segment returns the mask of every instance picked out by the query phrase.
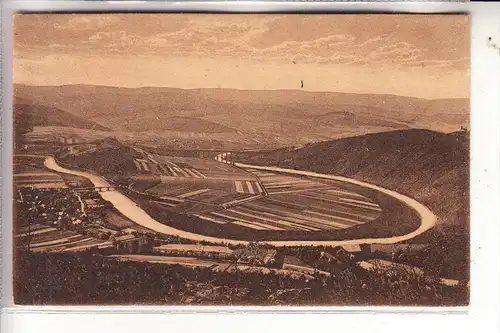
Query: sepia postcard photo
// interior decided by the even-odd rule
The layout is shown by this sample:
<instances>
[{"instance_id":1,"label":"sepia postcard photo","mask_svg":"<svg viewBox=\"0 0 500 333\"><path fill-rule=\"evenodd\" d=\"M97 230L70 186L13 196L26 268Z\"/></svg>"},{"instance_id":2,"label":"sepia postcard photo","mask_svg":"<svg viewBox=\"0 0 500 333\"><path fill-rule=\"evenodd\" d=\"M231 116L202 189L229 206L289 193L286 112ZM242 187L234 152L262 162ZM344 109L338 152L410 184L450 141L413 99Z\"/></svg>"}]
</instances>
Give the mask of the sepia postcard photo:
<instances>
[{"instance_id":1,"label":"sepia postcard photo","mask_svg":"<svg viewBox=\"0 0 500 333\"><path fill-rule=\"evenodd\" d=\"M469 19L467 15L339 14L156 14L16 14L13 19L13 263L14 303L22 305L324 306L463 306L469 304Z\"/></svg>"}]
</instances>

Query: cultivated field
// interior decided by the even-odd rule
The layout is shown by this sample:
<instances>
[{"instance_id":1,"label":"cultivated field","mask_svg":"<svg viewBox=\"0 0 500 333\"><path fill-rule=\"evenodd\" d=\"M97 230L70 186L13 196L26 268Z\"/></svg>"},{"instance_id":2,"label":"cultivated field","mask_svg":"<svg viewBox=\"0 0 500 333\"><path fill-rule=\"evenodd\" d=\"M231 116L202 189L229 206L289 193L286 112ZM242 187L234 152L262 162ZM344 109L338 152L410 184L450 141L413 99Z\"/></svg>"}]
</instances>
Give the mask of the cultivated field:
<instances>
[{"instance_id":1,"label":"cultivated field","mask_svg":"<svg viewBox=\"0 0 500 333\"><path fill-rule=\"evenodd\" d=\"M229 171L226 178L220 173L214 178L197 179L186 177L161 177L161 181L146 189L144 193L156 196L150 203L177 213L184 213L198 218L201 223L216 224L220 226L232 225L252 230L283 231L316 231L346 229L373 221L381 215L382 209L376 201L351 190L346 189L335 184L266 172L259 172L255 170L241 170L226 164L220 164L227 168L231 168L240 172ZM195 201L198 205L194 206Z\"/></svg>"},{"instance_id":2,"label":"cultivated field","mask_svg":"<svg viewBox=\"0 0 500 333\"><path fill-rule=\"evenodd\" d=\"M221 224L233 223L257 230L290 230L313 231L343 229L369 222L380 216L381 208L372 200L360 194L333 185L298 177L284 176L279 174L254 170L247 170L259 178L260 182L267 193L267 196L229 208L222 212L214 212L196 215L202 219Z\"/></svg>"},{"instance_id":3,"label":"cultivated field","mask_svg":"<svg viewBox=\"0 0 500 333\"><path fill-rule=\"evenodd\" d=\"M44 156L28 155L15 155L13 162L13 176L14 185L18 188L26 187L41 188L63 188L67 187L62 176L50 171L43 167Z\"/></svg>"},{"instance_id":4,"label":"cultivated field","mask_svg":"<svg viewBox=\"0 0 500 333\"><path fill-rule=\"evenodd\" d=\"M137 169L129 189L155 197L151 201L180 213L192 211L194 203L200 204L197 210L204 210L231 206L243 201L255 199L264 195L264 191L257 176L240 169L224 164L197 158L163 156L151 154L141 149L135 149L143 158L135 158L134 163Z\"/></svg>"},{"instance_id":5,"label":"cultivated field","mask_svg":"<svg viewBox=\"0 0 500 333\"><path fill-rule=\"evenodd\" d=\"M330 182L250 169L242 169L221 161L189 157L177 157L154 154L139 148L134 148L139 157L133 158L136 170L128 187L134 193L146 195L148 204L158 210L164 210L179 214L188 215L207 227L223 229L227 227L249 231L310 232L330 231L355 227L375 220L382 214L382 209L376 200L360 193L359 189L349 189L339 182ZM164 221L168 224L173 221Z\"/></svg>"},{"instance_id":6,"label":"cultivated field","mask_svg":"<svg viewBox=\"0 0 500 333\"><path fill-rule=\"evenodd\" d=\"M19 233L15 235L15 237L19 244L22 244L27 247L33 252L75 252L88 250L95 247L102 249L111 248L112 246L111 242L98 239L88 236L83 235L70 231L65 231L45 225L35 224L33 225L20 228Z\"/></svg>"}]
</instances>

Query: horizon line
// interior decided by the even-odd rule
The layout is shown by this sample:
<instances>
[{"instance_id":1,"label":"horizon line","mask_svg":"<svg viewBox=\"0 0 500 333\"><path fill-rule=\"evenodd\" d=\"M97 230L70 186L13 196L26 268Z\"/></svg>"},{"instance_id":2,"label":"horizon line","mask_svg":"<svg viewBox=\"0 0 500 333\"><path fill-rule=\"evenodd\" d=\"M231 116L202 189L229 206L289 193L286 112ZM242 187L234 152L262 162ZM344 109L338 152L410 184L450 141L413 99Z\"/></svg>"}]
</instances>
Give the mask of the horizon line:
<instances>
[{"instance_id":1,"label":"horizon line","mask_svg":"<svg viewBox=\"0 0 500 333\"><path fill-rule=\"evenodd\" d=\"M431 98L427 98L416 96L406 95L402 95L387 93L359 92L335 91L316 90L296 89L246 89L236 88L214 87L208 87L186 88L166 86L137 86L133 87L125 86L116 86L99 84L79 83L75 83L56 85L38 85L13 82L13 86L18 85L33 87L67 87L76 86L99 87L105 88L128 89L163 89L194 90L221 90L250 91L270 92L275 91L298 91L308 93L333 93L342 94L365 95L370 95L391 96L411 98L432 101L432 100L455 99L466 99L470 100L470 97L453 97Z\"/></svg>"}]
</instances>

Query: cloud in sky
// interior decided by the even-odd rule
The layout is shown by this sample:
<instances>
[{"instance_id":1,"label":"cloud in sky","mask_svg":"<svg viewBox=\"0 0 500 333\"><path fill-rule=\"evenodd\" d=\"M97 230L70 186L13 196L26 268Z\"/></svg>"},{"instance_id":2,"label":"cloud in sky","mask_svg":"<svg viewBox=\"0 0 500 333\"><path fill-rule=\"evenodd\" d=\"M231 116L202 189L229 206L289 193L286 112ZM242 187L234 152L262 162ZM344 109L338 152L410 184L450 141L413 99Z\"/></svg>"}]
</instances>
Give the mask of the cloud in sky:
<instances>
[{"instance_id":1,"label":"cloud in sky","mask_svg":"<svg viewBox=\"0 0 500 333\"><path fill-rule=\"evenodd\" d=\"M434 68L441 77L457 77L446 72L462 72L465 77L468 72L469 48L468 17L463 15L294 15L169 14L25 14L16 16L14 22L14 55L20 65L14 68L26 79L29 75L26 71L39 63L42 71L48 58L70 59L75 58L100 59L100 65L107 58L140 59L176 58L188 59L220 60L220 72L227 70L225 61L238 62L243 66L252 62L260 63L264 67L273 67L292 62L316 68L324 67L330 69L342 66L350 67L352 71L377 66L385 70L404 71L416 75L419 68L425 75ZM78 83L78 77L71 77L72 82ZM198 85L204 85L202 76ZM149 85L146 81L138 85ZM127 81L122 85L130 85ZM88 77L95 84L99 84Z\"/></svg>"}]
</instances>

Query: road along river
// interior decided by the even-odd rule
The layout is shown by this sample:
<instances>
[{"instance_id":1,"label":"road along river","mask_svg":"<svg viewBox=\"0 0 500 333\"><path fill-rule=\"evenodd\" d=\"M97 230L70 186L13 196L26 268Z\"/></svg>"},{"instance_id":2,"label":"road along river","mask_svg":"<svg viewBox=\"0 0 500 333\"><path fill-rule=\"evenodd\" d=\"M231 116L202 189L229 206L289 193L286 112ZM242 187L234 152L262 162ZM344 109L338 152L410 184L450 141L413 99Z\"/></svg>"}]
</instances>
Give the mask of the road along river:
<instances>
[{"instance_id":1,"label":"road along river","mask_svg":"<svg viewBox=\"0 0 500 333\"><path fill-rule=\"evenodd\" d=\"M415 200L393 191L389 190L370 184L347 178L310 172L270 167L265 167L241 164L237 163L236 166L244 168L251 168L321 178L339 180L380 191L397 199L403 202L411 208L417 211L421 217L421 224L418 229L406 235L384 238L370 238L335 241L260 241L260 243L266 243L275 246L337 246L361 244L391 244L410 239L433 227L436 222L436 217L429 209ZM121 213L135 223L149 229L162 234L170 235L197 241L205 241L218 243L222 242L230 244L248 244L248 241L237 240L213 237L188 232L171 227L161 223L153 218L128 197L117 191L98 192L103 199L111 203ZM58 165L53 157L46 157L44 164L46 167L54 171L83 177L88 179L97 187L103 187L112 186L105 179L97 175L86 172L67 169Z\"/></svg>"}]
</instances>

